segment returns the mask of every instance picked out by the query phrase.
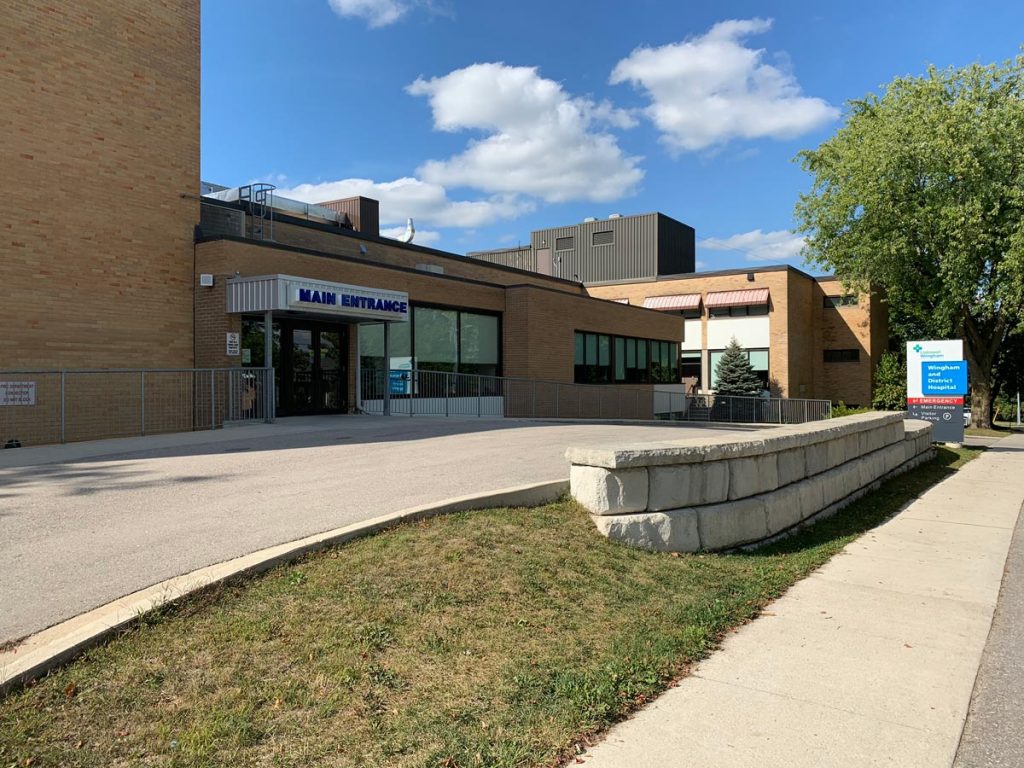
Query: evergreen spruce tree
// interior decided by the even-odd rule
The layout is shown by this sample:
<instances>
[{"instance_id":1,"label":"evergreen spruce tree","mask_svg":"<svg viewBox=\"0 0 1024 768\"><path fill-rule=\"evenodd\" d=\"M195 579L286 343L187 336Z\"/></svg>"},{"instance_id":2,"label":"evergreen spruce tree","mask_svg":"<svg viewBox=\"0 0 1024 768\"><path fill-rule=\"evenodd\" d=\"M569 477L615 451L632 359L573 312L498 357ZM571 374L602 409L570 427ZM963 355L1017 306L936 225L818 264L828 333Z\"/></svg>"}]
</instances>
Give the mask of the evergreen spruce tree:
<instances>
[{"instance_id":1,"label":"evergreen spruce tree","mask_svg":"<svg viewBox=\"0 0 1024 768\"><path fill-rule=\"evenodd\" d=\"M749 396L759 396L763 389L762 383L754 371L749 361L746 353L734 337L717 364L716 369L717 379L716 392L720 395Z\"/></svg>"}]
</instances>

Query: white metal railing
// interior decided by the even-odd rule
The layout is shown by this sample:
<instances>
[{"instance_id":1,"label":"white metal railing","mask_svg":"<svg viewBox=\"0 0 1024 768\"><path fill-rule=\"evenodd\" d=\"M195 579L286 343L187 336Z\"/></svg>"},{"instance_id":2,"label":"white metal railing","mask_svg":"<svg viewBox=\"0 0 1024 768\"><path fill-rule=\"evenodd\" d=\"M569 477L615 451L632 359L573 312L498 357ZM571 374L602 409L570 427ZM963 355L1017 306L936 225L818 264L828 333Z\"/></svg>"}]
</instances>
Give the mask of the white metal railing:
<instances>
[{"instance_id":1,"label":"white metal railing","mask_svg":"<svg viewBox=\"0 0 1024 768\"><path fill-rule=\"evenodd\" d=\"M415 369L393 369L385 376L384 369L362 369L359 381L359 408L369 414L493 417L644 420L655 419L749 423L798 423L830 418L831 402L822 400L687 395L680 385L628 386L593 385Z\"/></svg>"},{"instance_id":2,"label":"white metal railing","mask_svg":"<svg viewBox=\"0 0 1024 768\"><path fill-rule=\"evenodd\" d=\"M683 393L667 392L660 395L667 400L668 419L693 421L772 424L793 424L830 419L832 406L831 401L819 399L752 397L721 395L688 395Z\"/></svg>"},{"instance_id":3,"label":"white metal railing","mask_svg":"<svg viewBox=\"0 0 1024 768\"><path fill-rule=\"evenodd\" d=\"M100 369L0 371L0 448L174 432L212 429L239 422L272 421L274 414L274 368L222 368L218 369Z\"/></svg>"}]
</instances>

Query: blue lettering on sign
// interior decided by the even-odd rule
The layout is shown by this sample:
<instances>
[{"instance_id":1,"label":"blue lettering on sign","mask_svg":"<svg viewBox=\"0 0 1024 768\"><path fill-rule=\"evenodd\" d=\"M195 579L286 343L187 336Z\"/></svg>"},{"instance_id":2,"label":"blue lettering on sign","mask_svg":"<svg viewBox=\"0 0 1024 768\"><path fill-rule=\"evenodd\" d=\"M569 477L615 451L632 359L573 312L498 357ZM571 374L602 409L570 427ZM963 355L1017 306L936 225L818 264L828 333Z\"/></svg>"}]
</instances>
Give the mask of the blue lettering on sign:
<instances>
[{"instance_id":1,"label":"blue lettering on sign","mask_svg":"<svg viewBox=\"0 0 1024 768\"><path fill-rule=\"evenodd\" d=\"M923 396L943 396L964 395L968 392L967 377L967 361L922 361L921 390Z\"/></svg>"},{"instance_id":2,"label":"blue lettering on sign","mask_svg":"<svg viewBox=\"0 0 1024 768\"><path fill-rule=\"evenodd\" d=\"M391 299L385 299L363 296L352 295L344 293L339 294L331 291L323 291L314 289L298 288L298 301L303 303L338 306L386 312L404 315L408 313L408 302Z\"/></svg>"}]
</instances>

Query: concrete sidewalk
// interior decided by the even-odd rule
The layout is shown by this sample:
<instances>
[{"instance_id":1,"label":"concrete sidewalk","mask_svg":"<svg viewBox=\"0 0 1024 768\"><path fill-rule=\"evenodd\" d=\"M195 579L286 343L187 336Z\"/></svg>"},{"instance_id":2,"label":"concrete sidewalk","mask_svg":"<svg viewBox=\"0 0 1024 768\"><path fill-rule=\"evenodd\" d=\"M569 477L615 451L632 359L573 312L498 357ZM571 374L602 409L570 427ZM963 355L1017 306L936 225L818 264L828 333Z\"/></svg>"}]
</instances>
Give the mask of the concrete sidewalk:
<instances>
[{"instance_id":1,"label":"concrete sidewalk","mask_svg":"<svg viewBox=\"0 0 1024 768\"><path fill-rule=\"evenodd\" d=\"M954 761L996 605L1008 550L1024 497L1024 435L1005 439L952 477L927 492L895 518L858 539L816 573L794 587L758 619L738 631L688 677L632 719L616 727L582 759L590 768L675 766L780 768L888 766L949 767Z\"/></svg>"}]
</instances>

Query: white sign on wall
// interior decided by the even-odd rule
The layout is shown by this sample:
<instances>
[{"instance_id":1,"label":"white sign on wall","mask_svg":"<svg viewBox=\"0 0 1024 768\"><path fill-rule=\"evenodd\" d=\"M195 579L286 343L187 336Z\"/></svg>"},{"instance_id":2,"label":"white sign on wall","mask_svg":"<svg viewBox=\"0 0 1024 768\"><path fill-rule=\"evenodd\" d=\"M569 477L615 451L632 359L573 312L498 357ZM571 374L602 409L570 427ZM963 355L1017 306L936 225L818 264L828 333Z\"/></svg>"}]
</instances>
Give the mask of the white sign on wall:
<instances>
[{"instance_id":1,"label":"white sign on wall","mask_svg":"<svg viewBox=\"0 0 1024 768\"><path fill-rule=\"evenodd\" d=\"M0 381L0 406L32 406L36 405L36 382L32 381Z\"/></svg>"},{"instance_id":2,"label":"white sign on wall","mask_svg":"<svg viewBox=\"0 0 1024 768\"><path fill-rule=\"evenodd\" d=\"M236 332L228 332L226 335L226 354L229 356L240 356L240 334Z\"/></svg>"}]
</instances>

